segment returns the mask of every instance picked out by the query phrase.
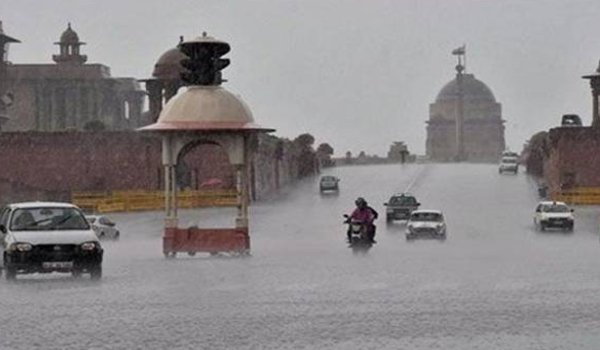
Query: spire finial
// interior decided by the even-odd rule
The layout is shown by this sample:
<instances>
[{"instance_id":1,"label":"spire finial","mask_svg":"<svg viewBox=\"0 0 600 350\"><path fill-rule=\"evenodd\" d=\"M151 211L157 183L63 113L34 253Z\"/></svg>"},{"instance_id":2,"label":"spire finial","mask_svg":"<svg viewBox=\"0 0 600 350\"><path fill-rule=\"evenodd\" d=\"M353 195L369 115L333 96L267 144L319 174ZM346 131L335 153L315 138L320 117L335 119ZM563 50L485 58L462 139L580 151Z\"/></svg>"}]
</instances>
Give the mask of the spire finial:
<instances>
[{"instance_id":1,"label":"spire finial","mask_svg":"<svg viewBox=\"0 0 600 350\"><path fill-rule=\"evenodd\" d=\"M205 31L203 31L202 34L203 37L207 37L207 32Z\"/></svg>"},{"instance_id":2,"label":"spire finial","mask_svg":"<svg viewBox=\"0 0 600 350\"><path fill-rule=\"evenodd\" d=\"M71 22L68 22L68 29L71 29Z\"/></svg>"}]
</instances>

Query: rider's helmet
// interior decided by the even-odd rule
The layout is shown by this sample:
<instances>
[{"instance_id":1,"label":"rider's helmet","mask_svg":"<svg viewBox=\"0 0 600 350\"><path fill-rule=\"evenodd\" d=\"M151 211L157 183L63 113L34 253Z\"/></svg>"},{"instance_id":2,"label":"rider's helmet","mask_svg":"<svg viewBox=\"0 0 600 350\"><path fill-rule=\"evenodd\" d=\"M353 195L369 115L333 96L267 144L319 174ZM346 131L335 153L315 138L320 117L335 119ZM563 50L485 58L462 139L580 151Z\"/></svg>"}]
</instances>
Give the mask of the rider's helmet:
<instances>
[{"instance_id":1,"label":"rider's helmet","mask_svg":"<svg viewBox=\"0 0 600 350\"><path fill-rule=\"evenodd\" d=\"M361 197L358 197L355 201L355 205L360 208L362 208L366 207L367 203L365 199Z\"/></svg>"}]
</instances>

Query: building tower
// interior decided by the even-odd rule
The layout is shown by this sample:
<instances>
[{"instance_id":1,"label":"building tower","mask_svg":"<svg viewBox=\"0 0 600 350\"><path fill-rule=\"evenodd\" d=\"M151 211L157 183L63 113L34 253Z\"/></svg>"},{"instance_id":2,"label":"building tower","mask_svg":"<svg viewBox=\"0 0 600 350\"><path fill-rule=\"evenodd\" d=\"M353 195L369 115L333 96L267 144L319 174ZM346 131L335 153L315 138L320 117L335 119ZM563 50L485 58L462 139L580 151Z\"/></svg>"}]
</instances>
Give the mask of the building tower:
<instances>
[{"instance_id":1,"label":"building tower","mask_svg":"<svg viewBox=\"0 0 600 350\"><path fill-rule=\"evenodd\" d=\"M87 60L87 55L80 55L80 47L86 43L80 41L78 35L71 27L71 23L68 23L68 28L61 34L60 41L55 43L55 45L58 45L60 49L60 53L52 57L55 62L59 64L63 63L76 64L84 64Z\"/></svg>"},{"instance_id":2,"label":"building tower","mask_svg":"<svg viewBox=\"0 0 600 350\"><path fill-rule=\"evenodd\" d=\"M427 123L427 135L426 152L430 159L443 162L458 161L483 162L495 162L499 160L501 154L505 147L504 132L504 121L501 116L501 104L497 102L490 88L472 74L465 72L464 46L452 52L459 57L459 62L456 68L457 73L454 79L448 83L440 90L434 103L430 104L430 117Z\"/></svg>"},{"instance_id":3,"label":"building tower","mask_svg":"<svg viewBox=\"0 0 600 350\"><path fill-rule=\"evenodd\" d=\"M9 43L19 43L20 41L5 34L2 27L2 23L0 20L0 131L2 130L2 126L8 119L7 107L12 103L12 93L8 92L8 87L6 83L8 79L7 75L8 55Z\"/></svg>"}]
</instances>

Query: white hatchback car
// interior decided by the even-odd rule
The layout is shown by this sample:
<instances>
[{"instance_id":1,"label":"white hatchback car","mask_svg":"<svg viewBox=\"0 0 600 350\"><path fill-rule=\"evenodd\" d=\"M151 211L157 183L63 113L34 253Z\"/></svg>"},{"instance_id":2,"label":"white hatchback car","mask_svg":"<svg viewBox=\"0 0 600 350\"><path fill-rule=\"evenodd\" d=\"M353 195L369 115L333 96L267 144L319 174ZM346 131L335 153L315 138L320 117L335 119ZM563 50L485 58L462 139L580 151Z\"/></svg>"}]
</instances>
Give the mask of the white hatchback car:
<instances>
[{"instance_id":1,"label":"white hatchback car","mask_svg":"<svg viewBox=\"0 0 600 350\"><path fill-rule=\"evenodd\" d=\"M411 214L407 223L406 239L409 240L420 236L424 236L432 238L442 239L446 239L446 225L443 213L438 210L414 210Z\"/></svg>"},{"instance_id":2,"label":"white hatchback car","mask_svg":"<svg viewBox=\"0 0 600 350\"><path fill-rule=\"evenodd\" d=\"M105 216L95 215L86 215L85 217L88 221L95 232L99 239L110 238L108 239L118 240L120 236L120 232L117 228L115 223Z\"/></svg>"},{"instance_id":3,"label":"white hatchback car","mask_svg":"<svg viewBox=\"0 0 600 350\"><path fill-rule=\"evenodd\" d=\"M570 209L564 202L550 201L542 201L537 205L533 223L542 231L548 228L561 228L567 231L573 231L574 227L574 221L573 209Z\"/></svg>"},{"instance_id":4,"label":"white hatchback car","mask_svg":"<svg viewBox=\"0 0 600 350\"><path fill-rule=\"evenodd\" d=\"M79 208L69 203L35 202L22 203L10 204L0 210L0 251L3 256L1 260L7 280L14 280L18 274L60 272L69 272L76 276L89 272L93 280L101 279L102 273L103 250L97 237Z\"/></svg>"}]
</instances>

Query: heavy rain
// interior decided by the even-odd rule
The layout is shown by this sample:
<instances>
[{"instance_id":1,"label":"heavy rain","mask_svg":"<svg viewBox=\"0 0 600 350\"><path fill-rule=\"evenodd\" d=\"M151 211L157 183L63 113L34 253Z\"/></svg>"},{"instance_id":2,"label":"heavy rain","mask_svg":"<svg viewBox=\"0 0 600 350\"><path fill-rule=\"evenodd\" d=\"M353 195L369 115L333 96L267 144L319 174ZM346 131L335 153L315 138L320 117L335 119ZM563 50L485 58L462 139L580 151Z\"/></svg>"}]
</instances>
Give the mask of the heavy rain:
<instances>
[{"instance_id":1,"label":"heavy rain","mask_svg":"<svg viewBox=\"0 0 600 350\"><path fill-rule=\"evenodd\" d=\"M600 342L600 156L600 69L597 65L600 3L585 0L501 1L434 0L218 1L107 0L102 2L3 0L0 11L0 349L597 349Z\"/></svg>"}]
</instances>

